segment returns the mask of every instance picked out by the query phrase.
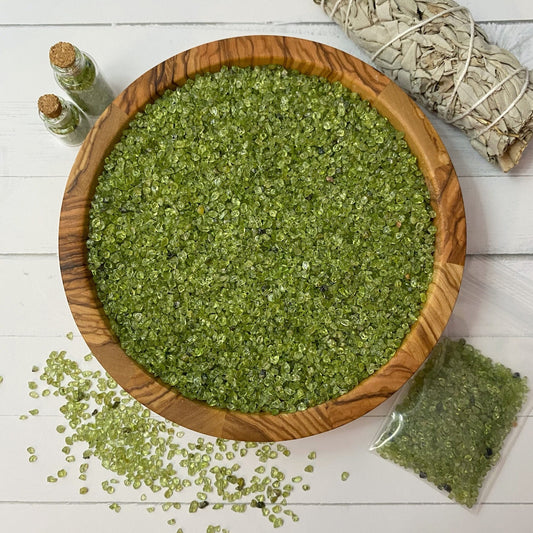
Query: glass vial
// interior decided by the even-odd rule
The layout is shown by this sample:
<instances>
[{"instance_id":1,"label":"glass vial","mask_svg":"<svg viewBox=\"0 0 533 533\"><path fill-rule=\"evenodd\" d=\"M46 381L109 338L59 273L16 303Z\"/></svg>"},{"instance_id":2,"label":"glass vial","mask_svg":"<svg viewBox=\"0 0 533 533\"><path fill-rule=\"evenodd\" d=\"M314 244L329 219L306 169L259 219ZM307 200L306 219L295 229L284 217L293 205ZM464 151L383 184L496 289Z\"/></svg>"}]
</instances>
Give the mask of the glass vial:
<instances>
[{"instance_id":1,"label":"glass vial","mask_svg":"<svg viewBox=\"0 0 533 533\"><path fill-rule=\"evenodd\" d=\"M75 146L82 143L90 129L90 124L87 117L73 104L53 94L47 94L40 97L38 101L38 106L39 114L46 128L56 137L68 145Z\"/></svg>"},{"instance_id":2,"label":"glass vial","mask_svg":"<svg viewBox=\"0 0 533 533\"><path fill-rule=\"evenodd\" d=\"M56 81L69 95L80 108L91 116L97 116L101 114L114 98L111 88L99 72L95 63L91 57L68 42L58 42L50 48L49 54L50 62Z\"/></svg>"}]
</instances>

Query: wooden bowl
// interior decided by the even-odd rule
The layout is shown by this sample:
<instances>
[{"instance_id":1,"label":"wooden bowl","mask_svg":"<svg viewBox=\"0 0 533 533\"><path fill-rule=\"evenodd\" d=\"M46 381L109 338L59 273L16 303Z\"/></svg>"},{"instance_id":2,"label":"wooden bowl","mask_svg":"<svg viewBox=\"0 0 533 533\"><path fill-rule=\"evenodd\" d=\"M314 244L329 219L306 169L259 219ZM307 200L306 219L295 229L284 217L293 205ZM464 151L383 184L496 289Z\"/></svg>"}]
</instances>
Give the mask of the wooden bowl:
<instances>
[{"instance_id":1,"label":"wooden bowl","mask_svg":"<svg viewBox=\"0 0 533 533\"><path fill-rule=\"evenodd\" d=\"M188 428L218 437L254 441L276 441L304 437L332 429L355 419L377 406L401 387L423 362L443 332L457 298L463 271L466 243L466 231L464 209L458 180L446 150L434 129L417 105L393 82L367 64L334 48L306 40L276 36L247 36L213 42L196 47L170 58L146 72L122 92L98 119L81 148L70 174L64 195L59 226L59 255L63 283L72 313L82 335L95 356L114 379L137 400L164 417ZM87 261L88 215L97 180L107 156L135 114L170 88L174 88L200 73L218 71L222 65L246 66L277 64L309 74L322 76L331 81L339 81L368 101L398 129L402 131L424 174L436 214L437 231L433 279L428 291L427 300L418 319L389 363L343 396L303 411L284 414L248 414L210 407L205 403L184 398L178 391L156 379L126 355L112 332L97 295Z\"/></svg>"}]
</instances>

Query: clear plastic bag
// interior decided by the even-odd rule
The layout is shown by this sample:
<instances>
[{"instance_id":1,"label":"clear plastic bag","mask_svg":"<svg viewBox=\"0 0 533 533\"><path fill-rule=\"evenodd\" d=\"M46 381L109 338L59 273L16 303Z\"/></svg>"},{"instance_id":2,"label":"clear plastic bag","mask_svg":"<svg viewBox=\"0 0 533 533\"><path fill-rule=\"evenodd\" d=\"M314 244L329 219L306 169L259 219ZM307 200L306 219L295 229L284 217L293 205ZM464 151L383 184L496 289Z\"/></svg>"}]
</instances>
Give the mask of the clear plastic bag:
<instances>
[{"instance_id":1,"label":"clear plastic bag","mask_svg":"<svg viewBox=\"0 0 533 533\"><path fill-rule=\"evenodd\" d=\"M415 473L464 506L472 508L479 499L481 490L486 488L496 472L496 466L504 453L508 453L511 440L507 437L511 430L515 438L520 428L517 423L518 413L531 409L526 404L528 389L526 378L485 356L463 340L441 339L426 362L405 387L371 445L370 449L384 458L392 461Z\"/></svg>"}]
</instances>

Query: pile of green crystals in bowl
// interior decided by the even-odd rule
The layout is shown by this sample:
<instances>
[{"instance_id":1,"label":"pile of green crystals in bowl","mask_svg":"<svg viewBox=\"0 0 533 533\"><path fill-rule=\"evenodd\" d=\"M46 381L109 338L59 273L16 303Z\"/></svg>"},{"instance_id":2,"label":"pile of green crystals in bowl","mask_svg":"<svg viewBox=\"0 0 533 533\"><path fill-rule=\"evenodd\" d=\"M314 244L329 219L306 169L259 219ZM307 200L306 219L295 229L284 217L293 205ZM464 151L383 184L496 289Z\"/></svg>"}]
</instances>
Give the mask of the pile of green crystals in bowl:
<instances>
[{"instance_id":1,"label":"pile of green crystals in bowl","mask_svg":"<svg viewBox=\"0 0 533 533\"><path fill-rule=\"evenodd\" d=\"M343 395L390 360L419 314L432 276L436 226L425 181L402 134L364 100L340 84L276 66L249 68L223 68L220 72L198 76L176 90L167 92L134 118L104 163L91 208L87 257L100 300L125 353L186 397L242 412L288 412L305 409Z\"/></svg>"},{"instance_id":2,"label":"pile of green crystals in bowl","mask_svg":"<svg viewBox=\"0 0 533 533\"><path fill-rule=\"evenodd\" d=\"M500 459L502 447L508 434L516 423L517 415L525 402L528 390L527 379L484 356L476 349L463 340L455 341L443 339L436 346L426 363L414 377L406 396L394 409L371 449L375 450L383 457L413 471L448 494L450 498L470 508L478 501L478 496L487 475Z\"/></svg>"}]
</instances>

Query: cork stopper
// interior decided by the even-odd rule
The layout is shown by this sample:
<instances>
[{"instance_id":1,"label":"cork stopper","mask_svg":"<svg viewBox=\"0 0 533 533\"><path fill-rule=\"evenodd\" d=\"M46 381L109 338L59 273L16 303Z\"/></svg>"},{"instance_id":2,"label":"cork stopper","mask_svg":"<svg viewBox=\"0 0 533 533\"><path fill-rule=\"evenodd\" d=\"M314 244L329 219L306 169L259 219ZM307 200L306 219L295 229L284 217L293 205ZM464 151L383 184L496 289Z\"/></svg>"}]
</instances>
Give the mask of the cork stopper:
<instances>
[{"instance_id":1,"label":"cork stopper","mask_svg":"<svg viewBox=\"0 0 533 533\"><path fill-rule=\"evenodd\" d=\"M61 114L62 108L61 102L57 96L53 94L47 94L40 97L38 101L38 108L41 113L50 118L57 118Z\"/></svg>"},{"instance_id":2,"label":"cork stopper","mask_svg":"<svg viewBox=\"0 0 533 533\"><path fill-rule=\"evenodd\" d=\"M54 65L60 68L67 68L73 65L75 61L76 57L76 50L74 46L70 43L66 42L58 42L50 48L49 54L50 62Z\"/></svg>"}]
</instances>

